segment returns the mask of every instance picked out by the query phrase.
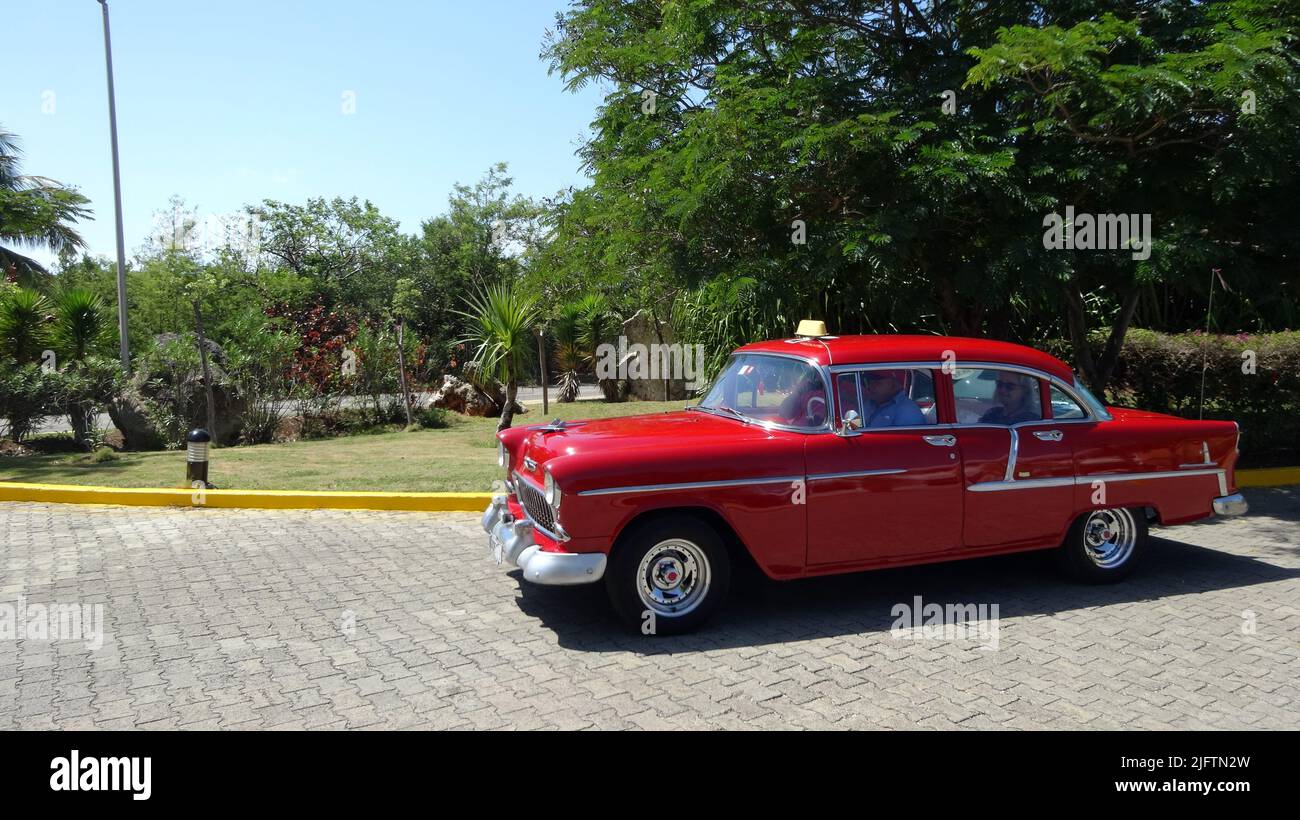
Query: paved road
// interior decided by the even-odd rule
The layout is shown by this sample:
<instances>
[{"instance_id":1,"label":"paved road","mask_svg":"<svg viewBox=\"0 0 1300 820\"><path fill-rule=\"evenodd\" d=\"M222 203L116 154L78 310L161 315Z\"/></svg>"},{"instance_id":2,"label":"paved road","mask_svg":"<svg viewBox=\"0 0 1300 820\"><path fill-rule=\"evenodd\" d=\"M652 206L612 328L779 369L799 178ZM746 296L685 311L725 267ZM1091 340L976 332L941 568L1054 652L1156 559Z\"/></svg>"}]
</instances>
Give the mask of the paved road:
<instances>
[{"instance_id":1,"label":"paved road","mask_svg":"<svg viewBox=\"0 0 1300 820\"><path fill-rule=\"evenodd\" d=\"M1300 489L1250 491L1251 517L1162 530L1140 571L1125 584L1098 588L1063 583L1040 555L1024 555L787 584L751 583L738 591L720 618L698 636L658 639L625 634L613 625L601 588L546 589L529 586L491 564L474 515L324 511L251 511L0 504L0 631L23 595L28 627L40 620L35 604L103 605L104 641L0 639L0 729L84 728L457 727L467 728L796 727L1300 728ZM892 608L918 595L926 602L999 605L998 648L983 639L906 639L891 636Z\"/></svg>"}]
</instances>

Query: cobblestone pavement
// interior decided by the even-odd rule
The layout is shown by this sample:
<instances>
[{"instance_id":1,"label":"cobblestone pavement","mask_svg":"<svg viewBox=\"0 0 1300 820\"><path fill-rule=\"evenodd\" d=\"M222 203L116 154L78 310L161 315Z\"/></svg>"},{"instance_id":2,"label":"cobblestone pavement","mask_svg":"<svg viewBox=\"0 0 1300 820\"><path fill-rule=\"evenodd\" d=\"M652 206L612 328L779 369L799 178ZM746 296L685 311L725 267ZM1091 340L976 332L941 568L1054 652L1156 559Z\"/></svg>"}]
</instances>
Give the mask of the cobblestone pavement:
<instances>
[{"instance_id":1,"label":"cobblestone pavement","mask_svg":"<svg viewBox=\"0 0 1300 820\"><path fill-rule=\"evenodd\" d=\"M739 585L724 612L697 636L657 639L624 633L615 625L600 585L565 589L531 587L490 562L476 515L323 511L251 511L0 504L0 635L22 615L29 630L47 604L101 606L105 633L98 650L81 640L0 639L0 728L682 728L903 727L1040 728L1300 728L1300 488L1248 491L1251 516L1159 530L1145 561L1127 583L1102 588L1063 581L1041 553L781 584L754 579ZM997 648L988 637L909 640L891 636L894 606L920 596L924 602L998 605Z\"/></svg>"}]
</instances>

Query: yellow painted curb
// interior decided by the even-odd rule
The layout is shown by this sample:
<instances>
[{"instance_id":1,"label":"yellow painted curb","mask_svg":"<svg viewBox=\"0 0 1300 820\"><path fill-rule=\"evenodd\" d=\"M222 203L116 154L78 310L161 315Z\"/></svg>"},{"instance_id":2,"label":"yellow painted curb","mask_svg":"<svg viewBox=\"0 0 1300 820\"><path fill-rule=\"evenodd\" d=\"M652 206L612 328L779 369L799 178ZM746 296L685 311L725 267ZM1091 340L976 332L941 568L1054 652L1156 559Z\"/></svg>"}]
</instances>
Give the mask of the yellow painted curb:
<instances>
[{"instance_id":1,"label":"yellow painted curb","mask_svg":"<svg viewBox=\"0 0 1300 820\"><path fill-rule=\"evenodd\" d=\"M1300 484L1300 467L1283 467L1279 468L1264 468L1240 470L1235 471L1235 481L1238 487L1266 487L1293 484Z\"/></svg>"},{"instance_id":2,"label":"yellow painted curb","mask_svg":"<svg viewBox=\"0 0 1300 820\"><path fill-rule=\"evenodd\" d=\"M236 490L192 490L181 488L117 488L97 486L63 485L0 482L0 501L120 505L131 506L167 506L268 509L350 509L439 512L481 512L493 498L491 493L459 492L426 493L380 492ZM1300 483L1300 467L1236 470L1237 487L1268 487Z\"/></svg>"},{"instance_id":3,"label":"yellow painted curb","mask_svg":"<svg viewBox=\"0 0 1300 820\"><path fill-rule=\"evenodd\" d=\"M179 488L116 488L95 486L57 485L0 482L0 501L13 501L141 506L176 506L222 508L291 509L351 509L413 511L483 511L493 496L489 493L457 492L432 493L235 490L194 490Z\"/></svg>"}]
</instances>

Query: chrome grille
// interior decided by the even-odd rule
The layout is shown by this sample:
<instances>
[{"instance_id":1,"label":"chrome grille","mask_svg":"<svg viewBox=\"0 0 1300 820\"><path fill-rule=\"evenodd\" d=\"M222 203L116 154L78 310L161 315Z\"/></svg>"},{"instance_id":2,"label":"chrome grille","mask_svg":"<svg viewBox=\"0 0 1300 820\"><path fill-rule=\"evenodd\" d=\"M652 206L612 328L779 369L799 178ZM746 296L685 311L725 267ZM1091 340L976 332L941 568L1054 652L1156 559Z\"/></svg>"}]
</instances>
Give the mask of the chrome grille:
<instances>
[{"instance_id":1,"label":"chrome grille","mask_svg":"<svg viewBox=\"0 0 1300 820\"><path fill-rule=\"evenodd\" d=\"M537 525L551 533L555 533L555 524L552 508L546 503L543 492L516 472L515 488L521 504L528 515Z\"/></svg>"}]
</instances>

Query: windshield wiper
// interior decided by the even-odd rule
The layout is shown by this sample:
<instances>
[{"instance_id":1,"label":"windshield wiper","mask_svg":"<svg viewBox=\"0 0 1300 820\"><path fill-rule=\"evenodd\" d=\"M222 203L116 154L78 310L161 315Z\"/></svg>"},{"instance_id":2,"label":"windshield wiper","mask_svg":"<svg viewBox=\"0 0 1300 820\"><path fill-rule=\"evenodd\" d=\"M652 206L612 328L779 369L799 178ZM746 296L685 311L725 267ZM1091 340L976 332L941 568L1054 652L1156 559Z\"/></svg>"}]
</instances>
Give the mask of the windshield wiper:
<instances>
[{"instance_id":1,"label":"windshield wiper","mask_svg":"<svg viewBox=\"0 0 1300 820\"><path fill-rule=\"evenodd\" d=\"M691 405L686 408L688 410L695 410L714 413L719 412L725 412L730 414L735 418L745 423L749 423L751 420L748 416L726 405L709 406L699 405Z\"/></svg>"}]
</instances>

